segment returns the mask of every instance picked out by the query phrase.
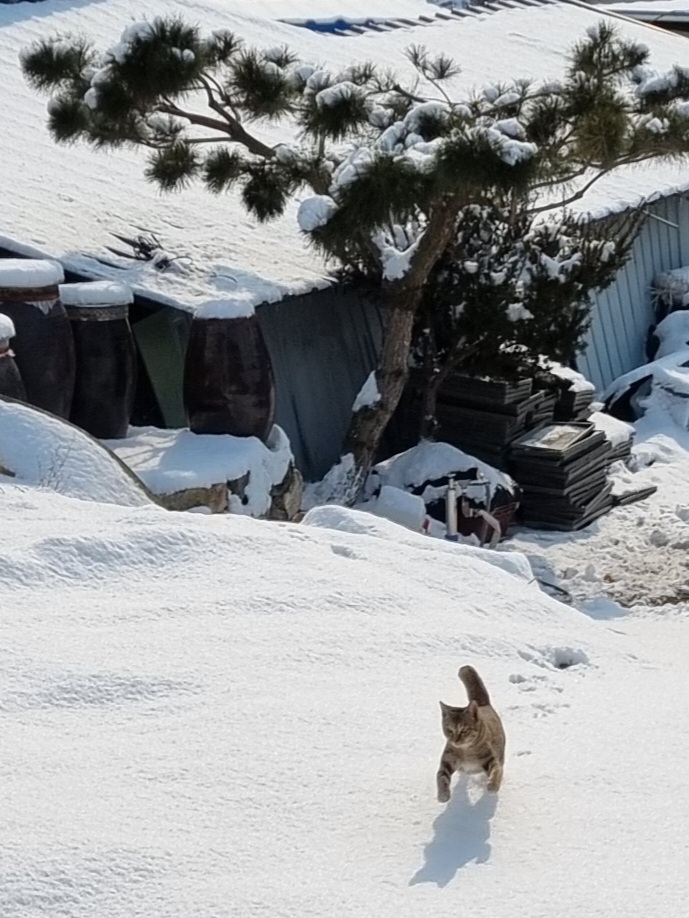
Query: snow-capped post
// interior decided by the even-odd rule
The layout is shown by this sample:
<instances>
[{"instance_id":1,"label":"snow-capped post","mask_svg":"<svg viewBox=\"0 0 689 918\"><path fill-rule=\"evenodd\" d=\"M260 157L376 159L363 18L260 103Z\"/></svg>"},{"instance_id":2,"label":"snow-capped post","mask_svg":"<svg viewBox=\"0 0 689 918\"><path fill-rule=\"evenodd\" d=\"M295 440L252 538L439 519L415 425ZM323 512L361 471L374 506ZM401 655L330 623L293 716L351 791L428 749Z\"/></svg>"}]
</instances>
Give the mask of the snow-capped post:
<instances>
[{"instance_id":1,"label":"snow-capped post","mask_svg":"<svg viewBox=\"0 0 689 918\"><path fill-rule=\"evenodd\" d=\"M354 470L345 499L355 501L376 456L381 437L401 397L408 373L414 328L425 295L432 304L438 263L451 247L466 208L500 199L515 214L524 201L532 214L562 208L583 197L594 184L615 169L657 158L681 158L689 153L689 72L676 67L665 80L650 70L648 48L619 37L613 24L602 20L575 46L561 80L540 84L517 78L456 99L452 82L459 69L446 54L434 56L418 45L408 49L405 75L381 72L371 63L355 63L338 73L300 60L286 47L261 49L245 46L239 37L223 29L204 36L197 27L171 17L128 25L117 45L100 52L87 39L65 36L39 41L22 53L24 75L37 90L51 93L47 123L56 142L85 141L99 147L139 146L150 153L146 177L168 191L197 179L216 194L238 186L245 208L260 221L279 217L296 194L313 193L301 206L301 227L311 243L349 274L379 286L384 336L375 377L379 400L354 411L343 451L351 454ZM249 127L265 121L283 125L284 141L268 146ZM529 305L513 299L502 309L509 321L528 323Z\"/></svg>"}]
</instances>

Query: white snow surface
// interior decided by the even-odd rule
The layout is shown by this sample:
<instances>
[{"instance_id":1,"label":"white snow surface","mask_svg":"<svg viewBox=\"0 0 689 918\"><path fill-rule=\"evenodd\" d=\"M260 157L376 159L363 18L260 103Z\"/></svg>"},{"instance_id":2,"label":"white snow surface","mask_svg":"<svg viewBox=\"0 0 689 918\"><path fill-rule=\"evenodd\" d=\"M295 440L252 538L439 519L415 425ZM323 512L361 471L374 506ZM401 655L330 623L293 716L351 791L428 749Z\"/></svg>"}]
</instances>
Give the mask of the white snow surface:
<instances>
[{"instance_id":1,"label":"white snow surface","mask_svg":"<svg viewBox=\"0 0 689 918\"><path fill-rule=\"evenodd\" d=\"M378 389L375 371L371 371L361 388L356 397L352 407L352 412L355 413L363 408L375 406L382 398Z\"/></svg>"},{"instance_id":2,"label":"white snow surface","mask_svg":"<svg viewBox=\"0 0 689 918\"><path fill-rule=\"evenodd\" d=\"M671 313L656 326L653 334L660 340L656 358L664 357L676 352L689 348L689 310L681 309Z\"/></svg>"},{"instance_id":3,"label":"white snow surface","mask_svg":"<svg viewBox=\"0 0 689 918\"><path fill-rule=\"evenodd\" d=\"M238 516L210 517L83 501L5 480L0 485L0 564L5 600L0 607L0 710L3 719L0 913L6 918L228 918L320 918L334 911L343 918L453 918L470 908L475 918L595 918L682 915L689 890L686 857L689 733L686 651L689 624L686 599L658 615L650 604L631 616L603 594L621 585L602 576L634 573L638 587L666 584L669 556L686 557L689 442L668 429L645 440L657 463L634 476L662 483L662 498L614 512L585 533L545 540L524 533L520 543L535 558L561 560L580 571L565 582L592 593L579 611L555 602L537 588L520 553L485 552L417 535L369 515L332 507L311 512L307 525L272 524ZM465 703L456 669L472 663L484 678L508 734L504 788L488 796L479 777L456 779L450 804L435 802L435 773L443 743L437 702ZM663 532L677 544L657 550Z\"/></svg>"},{"instance_id":4,"label":"white snow surface","mask_svg":"<svg viewBox=\"0 0 689 918\"><path fill-rule=\"evenodd\" d=\"M336 211L337 207L334 200L329 195L315 195L306 199L300 204L298 212L298 221L300 229L306 233L311 232L325 225Z\"/></svg>"},{"instance_id":5,"label":"white snow surface","mask_svg":"<svg viewBox=\"0 0 689 918\"><path fill-rule=\"evenodd\" d=\"M593 413L589 416L588 420L593 423L597 430L602 431L607 439L613 447L619 446L632 440L634 436L634 426L603 412L599 411Z\"/></svg>"},{"instance_id":6,"label":"white snow surface","mask_svg":"<svg viewBox=\"0 0 689 918\"><path fill-rule=\"evenodd\" d=\"M0 314L0 342L6 342L16 335L16 330L12 319L8 316L4 314Z\"/></svg>"},{"instance_id":7,"label":"white snow surface","mask_svg":"<svg viewBox=\"0 0 689 918\"><path fill-rule=\"evenodd\" d=\"M22 484L45 488L66 496L100 504L111 503L127 507L142 507L151 503L143 486L102 444L79 429L51 415L19 402L8 401L0 398L0 465L16 475L11 480ZM10 480L0 476L1 483Z\"/></svg>"},{"instance_id":8,"label":"white snow surface","mask_svg":"<svg viewBox=\"0 0 689 918\"><path fill-rule=\"evenodd\" d=\"M133 294L131 288L124 284L113 281L95 281L64 284L60 285L60 299L63 304L74 307L82 307L97 306L102 307L128 305L133 302Z\"/></svg>"},{"instance_id":9,"label":"white snow surface","mask_svg":"<svg viewBox=\"0 0 689 918\"><path fill-rule=\"evenodd\" d=\"M602 394L602 400L606 401L621 392L633 383L646 377L652 380L655 385L672 388L677 394L689 398L689 347L682 350L676 351L636 368L614 380Z\"/></svg>"},{"instance_id":10,"label":"white snow surface","mask_svg":"<svg viewBox=\"0 0 689 918\"><path fill-rule=\"evenodd\" d=\"M689 3L685 0L621 0L621 2L603 4L603 8L612 12L632 16L644 14L654 18L668 14L673 15L689 14Z\"/></svg>"},{"instance_id":11,"label":"white snow surface","mask_svg":"<svg viewBox=\"0 0 689 918\"><path fill-rule=\"evenodd\" d=\"M49 260L37 259L3 258L0 262L0 287L13 288L20 288L25 287L34 288L58 285L64 280L64 273L59 263Z\"/></svg>"},{"instance_id":12,"label":"white snow surface","mask_svg":"<svg viewBox=\"0 0 689 918\"><path fill-rule=\"evenodd\" d=\"M58 257L64 266L94 277L126 281L136 291L191 311L204 302L239 293L254 305L327 284L326 265L307 244L296 219L300 201L291 202L283 219L261 226L245 214L236 193L214 197L198 186L164 197L143 178L144 153L136 151L96 152L84 145L57 147L47 134L45 100L29 88L20 71L19 53L33 41L60 33L87 34L103 50L118 41L125 27L146 17L178 14L208 31L228 29L265 48L287 45L308 62L342 70L356 62L372 60L411 79L413 69L402 53L410 44L422 42L431 53L450 52L463 66L449 89L460 100L487 83L494 85L521 77L547 81L561 77L569 47L609 13L581 5L561 3L434 20L434 8L419 0L332 7L329 1L282 3L275 0L184 0L149 0L144 10L136 0L110 0L76 7L59 0L47 0L36 7L17 4L0 6L0 84L3 88L3 129L0 133L0 198L3 202L0 242L21 255ZM680 162L615 171L586 196L581 208L600 215L689 187L686 165ZM399 16L417 22L420 16L431 17L432 23L353 36L323 35L279 20L336 19L341 15L351 20ZM170 257L181 259L165 272L146 262L118 259L104 249L115 242L110 233L135 236L139 227L156 234ZM652 51L652 66L662 72L684 59L685 39L614 16L623 36L647 44ZM279 125L251 125L265 142L278 146L293 141ZM104 266L95 256L115 261L120 267Z\"/></svg>"},{"instance_id":13,"label":"white snow surface","mask_svg":"<svg viewBox=\"0 0 689 918\"><path fill-rule=\"evenodd\" d=\"M250 476L246 489L246 503L234 494L230 499L230 512L259 516L264 515L271 506L271 488L283 481L293 457L286 434L276 424L265 445L257 437L236 437L229 435L208 435L196 434L187 429L165 430L153 427L131 428L126 439L105 441L107 446L156 494L168 494L187 489L210 486L240 479L248 472Z\"/></svg>"}]
</instances>

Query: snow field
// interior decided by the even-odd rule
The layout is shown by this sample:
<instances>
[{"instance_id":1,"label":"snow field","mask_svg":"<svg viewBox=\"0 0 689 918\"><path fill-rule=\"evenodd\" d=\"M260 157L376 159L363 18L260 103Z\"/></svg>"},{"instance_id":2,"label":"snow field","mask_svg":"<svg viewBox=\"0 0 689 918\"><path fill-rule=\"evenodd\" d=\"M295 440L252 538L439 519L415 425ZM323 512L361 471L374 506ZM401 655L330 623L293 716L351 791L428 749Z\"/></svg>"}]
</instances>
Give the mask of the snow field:
<instances>
[{"instance_id":1,"label":"snow field","mask_svg":"<svg viewBox=\"0 0 689 918\"><path fill-rule=\"evenodd\" d=\"M614 675L630 681L638 668L623 637L544 596L535 585L496 566L508 558L452 547L374 519L373 534L347 531L347 511L340 510L340 531L305 525L270 525L242 517L209 517L98 505L5 483L0 493L5 523L0 565L6 600L0 611L0 712L4 721L2 801L0 912L4 918L50 916L117 918L248 915L319 916L333 906L343 915L449 916L470 900L478 914L497 913L510 886L508 915L547 914L583 846L564 826L597 816L601 835L618 823L597 798L582 802L581 790L599 761L585 740L588 698ZM498 799L483 797L479 786L462 787L445 810L434 799L434 775L442 745L437 701L462 702L457 667L465 661L478 666L507 725L509 748L505 788ZM606 845L592 840L581 869L605 867ZM593 892L581 883L571 905L589 908ZM537 879L544 911L532 908ZM350 511L350 528L358 529L360 515ZM610 793L610 779L602 774L602 795ZM613 733L609 755L618 754Z\"/></svg>"}]
</instances>

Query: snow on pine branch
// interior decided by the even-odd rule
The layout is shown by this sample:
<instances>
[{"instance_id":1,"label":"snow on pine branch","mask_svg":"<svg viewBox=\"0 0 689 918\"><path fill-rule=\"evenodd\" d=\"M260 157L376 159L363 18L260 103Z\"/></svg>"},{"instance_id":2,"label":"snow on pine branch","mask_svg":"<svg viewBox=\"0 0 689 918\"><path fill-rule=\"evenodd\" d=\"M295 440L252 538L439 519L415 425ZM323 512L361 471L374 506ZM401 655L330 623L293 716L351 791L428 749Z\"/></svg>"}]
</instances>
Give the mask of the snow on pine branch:
<instances>
[{"instance_id":1,"label":"snow on pine branch","mask_svg":"<svg viewBox=\"0 0 689 918\"><path fill-rule=\"evenodd\" d=\"M337 210L337 205L331 196L323 195L316 195L305 200L300 204L297 216L299 226L302 232L309 233L314 231L326 225L330 219Z\"/></svg>"},{"instance_id":2,"label":"snow on pine branch","mask_svg":"<svg viewBox=\"0 0 689 918\"><path fill-rule=\"evenodd\" d=\"M409 269L412 259L418 248L423 232L419 231L414 239L405 246L401 242L397 233L398 238L393 241L387 233L380 232L374 235L372 240L377 248L380 255L383 272L383 278L388 281L398 280L404 277Z\"/></svg>"}]
</instances>

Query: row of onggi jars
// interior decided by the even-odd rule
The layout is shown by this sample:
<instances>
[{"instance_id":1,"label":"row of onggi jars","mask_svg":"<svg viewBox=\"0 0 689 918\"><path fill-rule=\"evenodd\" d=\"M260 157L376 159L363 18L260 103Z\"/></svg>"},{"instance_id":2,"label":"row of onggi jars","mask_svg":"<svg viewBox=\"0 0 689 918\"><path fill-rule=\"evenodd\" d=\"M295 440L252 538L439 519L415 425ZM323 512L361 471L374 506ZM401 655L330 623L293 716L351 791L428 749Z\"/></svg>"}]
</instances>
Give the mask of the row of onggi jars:
<instances>
[{"instance_id":1,"label":"row of onggi jars","mask_svg":"<svg viewBox=\"0 0 689 918\"><path fill-rule=\"evenodd\" d=\"M98 438L113 439L126 437L134 403L137 367L136 349L127 314L134 297L126 285L108 281L65 284L61 267L52 261L28 259L0 259L0 395L16 398L69 420ZM270 359L255 315L228 317L211 313L193 318L184 369L184 397L190 428L197 433L226 433L238 436L257 436L265 441L274 421L275 391Z\"/></svg>"}]
</instances>

